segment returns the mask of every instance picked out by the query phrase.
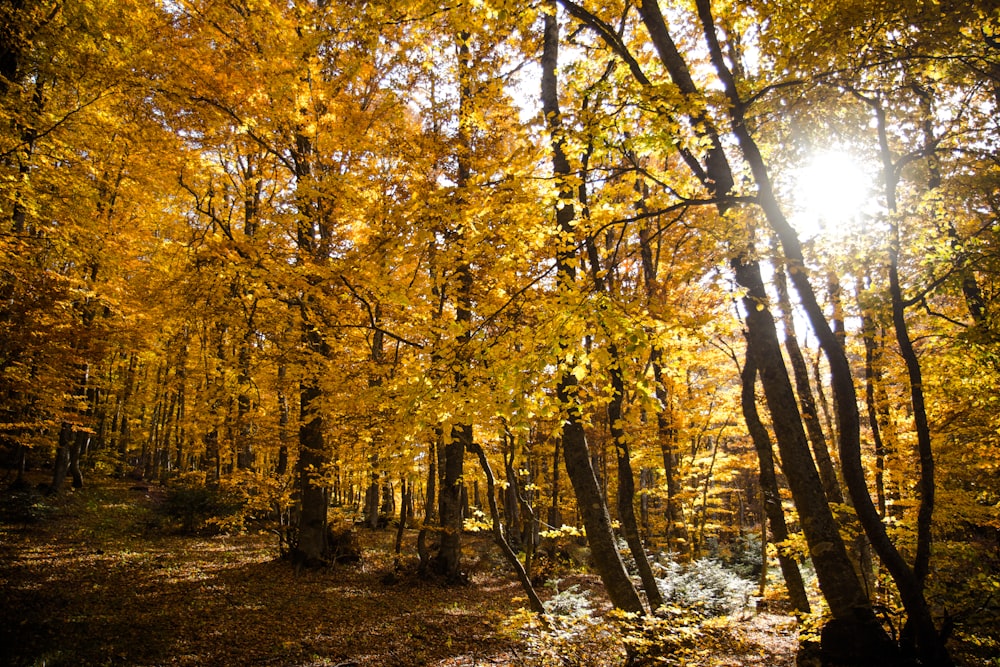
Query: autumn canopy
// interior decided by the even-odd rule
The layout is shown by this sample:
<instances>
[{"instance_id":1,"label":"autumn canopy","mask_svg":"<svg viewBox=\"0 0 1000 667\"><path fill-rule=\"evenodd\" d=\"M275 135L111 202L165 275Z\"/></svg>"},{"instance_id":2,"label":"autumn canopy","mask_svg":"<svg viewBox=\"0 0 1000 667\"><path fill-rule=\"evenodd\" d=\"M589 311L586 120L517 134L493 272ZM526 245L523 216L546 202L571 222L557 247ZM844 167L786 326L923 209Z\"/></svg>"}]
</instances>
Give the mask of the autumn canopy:
<instances>
[{"instance_id":1,"label":"autumn canopy","mask_svg":"<svg viewBox=\"0 0 1000 667\"><path fill-rule=\"evenodd\" d=\"M753 556L789 608L817 619L827 664L948 664L997 649L1000 494L1000 15L993 1L598 0L353 2L244 0L6 0L0 6L0 452L14 484L44 468L48 493L86 486L89 475L127 477L217 499L216 529L238 531L267 524L297 567L326 567L360 555L345 547L345 525L398 526L424 577L464 584L463 533L489 530L523 585L532 612L547 613L531 586L541 566L586 543L586 560L615 609L653 619L666 610L659 553L680 562Z\"/></svg>"}]
</instances>

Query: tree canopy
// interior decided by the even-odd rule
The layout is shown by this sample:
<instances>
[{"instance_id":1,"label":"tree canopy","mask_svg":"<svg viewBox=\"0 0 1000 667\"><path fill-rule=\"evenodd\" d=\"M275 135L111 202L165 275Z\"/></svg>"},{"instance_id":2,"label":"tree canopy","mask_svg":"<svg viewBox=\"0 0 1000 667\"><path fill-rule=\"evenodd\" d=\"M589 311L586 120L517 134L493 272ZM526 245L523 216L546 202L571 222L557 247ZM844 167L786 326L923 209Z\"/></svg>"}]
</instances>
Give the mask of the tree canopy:
<instances>
[{"instance_id":1,"label":"tree canopy","mask_svg":"<svg viewBox=\"0 0 1000 667\"><path fill-rule=\"evenodd\" d=\"M1000 487L1000 159L1000 14L992 2L852 2L591 0L434 2L12 0L0 8L0 447L11 470L53 466L52 492L92 471L239 494L246 510L237 522L268 517L280 527L283 549L302 566L331 564L343 556L329 527L341 516L377 526L392 516L419 530L420 571L460 584L462 531L489 524L527 586L537 553L583 529L611 602L628 613L656 615L663 601L647 556L662 549L687 560L736 554L752 532L779 558L792 601L804 613L809 601L793 592L797 564L812 563L827 616L824 644L831 660L857 664L950 664L996 648ZM864 639L862 655L836 645L839 630Z\"/></svg>"}]
</instances>

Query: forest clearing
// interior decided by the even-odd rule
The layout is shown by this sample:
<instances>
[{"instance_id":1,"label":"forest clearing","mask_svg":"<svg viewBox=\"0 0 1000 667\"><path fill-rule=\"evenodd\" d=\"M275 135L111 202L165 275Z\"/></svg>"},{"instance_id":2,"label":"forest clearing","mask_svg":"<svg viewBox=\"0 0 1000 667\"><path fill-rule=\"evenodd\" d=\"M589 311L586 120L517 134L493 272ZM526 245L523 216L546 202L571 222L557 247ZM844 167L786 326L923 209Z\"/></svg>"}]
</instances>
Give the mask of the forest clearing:
<instances>
[{"instance_id":1,"label":"forest clearing","mask_svg":"<svg viewBox=\"0 0 1000 667\"><path fill-rule=\"evenodd\" d=\"M834 667L1000 667L1000 4L991 0L129 0L0 0L0 474L3 480L4 649L17 664L258 664L783 665Z\"/></svg>"},{"instance_id":2,"label":"forest clearing","mask_svg":"<svg viewBox=\"0 0 1000 667\"><path fill-rule=\"evenodd\" d=\"M517 582L487 535L472 536L466 549L471 571L470 584L452 588L416 577L411 544L400 575L394 577L393 529L358 529L363 562L317 570L298 570L289 561L279 559L277 541L272 533L202 536L184 534L157 512L157 489L132 491L130 482L100 481L93 487L20 515L26 508L5 495L0 504L0 583L4 600L0 617L0 663L11 666L160 665L266 665L326 667L341 665L400 667L427 665L454 667L559 664L531 649L517 612L526 604ZM712 658L701 665L792 666L797 645L795 617L752 612L746 609L729 642L711 646ZM582 639L575 649L582 658L567 657L572 664L595 666L623 661L621 646L607 640L593 645ZM598 577L566 571L567 587L574 582L599 590Z\"/></svg>"}]
</instances>

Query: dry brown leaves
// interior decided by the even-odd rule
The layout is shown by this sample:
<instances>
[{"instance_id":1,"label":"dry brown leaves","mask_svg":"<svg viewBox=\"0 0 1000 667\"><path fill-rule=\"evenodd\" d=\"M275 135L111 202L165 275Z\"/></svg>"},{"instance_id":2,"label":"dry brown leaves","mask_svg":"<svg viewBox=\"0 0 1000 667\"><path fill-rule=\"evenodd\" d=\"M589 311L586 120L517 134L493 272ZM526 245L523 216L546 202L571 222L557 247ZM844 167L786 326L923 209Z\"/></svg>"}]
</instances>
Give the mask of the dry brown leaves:
<instances>
[{"instance_id":1,"label":"dry brown leaves","mask_svg":"<svg viewBox=\"0 0 1000 667\"><path fill-rule=\"evenodd\" d=\"M507 621L525 604L518 585L485 535L466 537L472 584L452 589L405 574L386 584L393 565L391 546L395 531L358 531L365 559L358 565L299 571L277 557L276 539L270 534L200 537L174 535L150 523L157 490L133 491L124 482L102 481L82 491L68 492L50 504L46 517L29 525L0 521L0 665L139 665L289 665L319 667L374 667L523 665L530 659L525 646L507 628ZM711 664L785 665L794 653L795 633L785 618L762 615L739 627L731 647L720 644ZM406 553L414 553L415 534L407 535ZM600 586L594 576L583 576L592 587ZM412 570L413 557L403 563Z\"/></svg>"},{"instance_id":2,"label":"dry brown leaves","mask_svg":"<svg viewBox=\"0 0 1000 667\"><path fill-rule=\"evenodd\" d=\"M386 552L393 536L389 531L360 533L367 558L360 565L299 572L278 560L275 538L266 534L199 538L167 534L144 527L134 504L152 503L147 495L121 486L78 491L59 501L52 517L27 526L0 525L0 665L381 665L388 666L509 664L518 647L498 631L520 590L509 577L497 577L492 570L474 573L473 585L451 589L405 576L391 586L381 581L392 565Z\"/></svg>"}]
</instances>

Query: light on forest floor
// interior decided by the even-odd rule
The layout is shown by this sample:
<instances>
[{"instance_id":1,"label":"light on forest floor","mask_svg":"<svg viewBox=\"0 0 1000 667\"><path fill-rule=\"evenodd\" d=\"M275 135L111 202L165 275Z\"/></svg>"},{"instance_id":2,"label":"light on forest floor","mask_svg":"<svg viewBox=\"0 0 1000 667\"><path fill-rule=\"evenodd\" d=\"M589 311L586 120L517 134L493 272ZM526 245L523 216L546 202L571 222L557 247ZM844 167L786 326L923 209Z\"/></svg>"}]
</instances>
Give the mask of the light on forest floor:
<instances>
[{"instance_id":1,"label":"light on forest floor","mask_svg":"<svg viewBox=\"0 0 1000 667\"><path fill-rule=\"evenodd\" d=\"M814 155L795 175L793 195L795 207L791 220L803 241L822 235L843 236L852 233L859 225L862 212L872 193L874 177L866 173L862 162L844 151L828 150Z\"/></svg>"}]
</instances>

